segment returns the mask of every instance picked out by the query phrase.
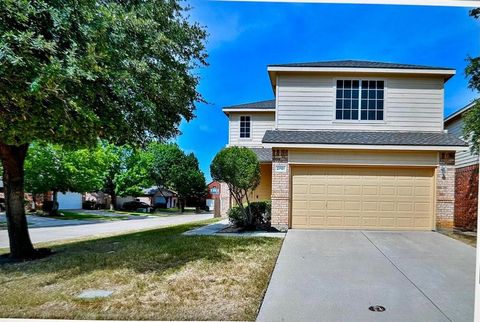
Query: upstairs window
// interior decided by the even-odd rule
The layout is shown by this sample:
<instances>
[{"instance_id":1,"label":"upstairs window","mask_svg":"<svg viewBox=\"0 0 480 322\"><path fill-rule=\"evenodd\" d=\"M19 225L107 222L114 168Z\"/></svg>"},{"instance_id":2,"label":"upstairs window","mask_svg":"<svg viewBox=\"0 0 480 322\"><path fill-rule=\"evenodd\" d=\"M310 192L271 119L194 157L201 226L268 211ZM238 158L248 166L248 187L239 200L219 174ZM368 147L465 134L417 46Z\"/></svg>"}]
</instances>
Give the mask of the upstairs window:
<instances>
[{"instance_id":1,"label":"upstairs window","mask_svg":"<svg viewBox=\"0 0 480 322\"><path fill-rule=\"evenodd\" d=\"M368 80L337 80L336 97L336 120L384 120L384 81Z\"/></svg>"},{"instance_id":2,"label":"upstairs window","mask_svg":"<svg viewBox=\"0 0 480 322\"><path fill-rule=\"evenodd\" d=\"M250 138L251 132L251 120L250 116L241 116L240 119L240 138Z\"/></svg>"}]
</instances>

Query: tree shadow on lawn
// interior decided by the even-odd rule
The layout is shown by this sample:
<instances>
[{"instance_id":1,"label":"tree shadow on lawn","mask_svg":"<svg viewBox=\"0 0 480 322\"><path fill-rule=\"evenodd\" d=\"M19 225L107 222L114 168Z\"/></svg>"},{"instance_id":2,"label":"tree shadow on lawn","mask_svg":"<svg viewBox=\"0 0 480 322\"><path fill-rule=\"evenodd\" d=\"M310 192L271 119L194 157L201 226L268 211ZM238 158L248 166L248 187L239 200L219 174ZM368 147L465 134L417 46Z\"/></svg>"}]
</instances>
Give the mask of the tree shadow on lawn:
<instances>
[{"instance_id":1,"label":"tree shadow on lawn","mask_svg":"<svg viewBox=\"0 0 480 322\"><path fill-rule=\"evenodd\" d=\"M53 255L43 259L27 262L6 264L0 265L0 273L4 275L3 281L7 283L13 282L18 278L22 279L32 274L36 275L56 273L58 279L69 279L92 273L97 270L103 270L128 269L140 273L154 272L159 274L180 269L189 263L199 260L215 263L227 262L231 260L230 252L242 252L247 251L249 247L256 247L271 242L266 238L245 238L210 236L185 236L180 234L186 231L205 225L205 223L194 223L123 235L52 246Z\"/></svg>"}]
</instances>

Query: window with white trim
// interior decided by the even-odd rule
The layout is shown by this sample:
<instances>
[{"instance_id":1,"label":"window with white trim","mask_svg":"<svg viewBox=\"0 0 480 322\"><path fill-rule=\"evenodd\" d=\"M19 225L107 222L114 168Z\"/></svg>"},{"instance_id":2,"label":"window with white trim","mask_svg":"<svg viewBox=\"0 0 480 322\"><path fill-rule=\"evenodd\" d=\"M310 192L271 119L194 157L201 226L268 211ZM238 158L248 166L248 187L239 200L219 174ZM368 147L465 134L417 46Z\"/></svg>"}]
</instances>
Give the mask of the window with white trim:
<instances>
[{"instance_id":1,"label":"window with white trim","mask_svg":"<svg viewBox=\"0 0 480 322\"><path fill-rule=\"evenodd\" d=\"M336 120L384 120L384 81L378 80L337 80L336 89Z\"/></svg>"},{"instance_id":2,"label":"window with white trim","mask_svg":"<svg viewBox=\"0 0 480 322\"><path fill-rule=\"evenodd\" d=\"M251 136L251 117L249 116L240 116L240 138L250 138Z\"/></svg>"}]
</instances>

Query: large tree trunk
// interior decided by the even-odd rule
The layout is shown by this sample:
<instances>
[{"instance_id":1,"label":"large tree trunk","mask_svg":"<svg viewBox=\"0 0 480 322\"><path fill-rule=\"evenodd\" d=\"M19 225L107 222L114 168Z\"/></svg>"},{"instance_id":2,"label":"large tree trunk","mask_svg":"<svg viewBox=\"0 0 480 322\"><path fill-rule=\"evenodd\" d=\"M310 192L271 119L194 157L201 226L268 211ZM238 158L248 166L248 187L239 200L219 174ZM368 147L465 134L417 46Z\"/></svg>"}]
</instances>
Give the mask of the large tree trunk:
<instances>
[{"instance_id":1,"label":"large tree trunk","mask_svg":"<svg viewBox=\"0 0 480 322\"><path fill-rule=\"evenodd\" d=\"M57 216L58 214L58 210L59 206L58 201L58 191L56 190L53 191L52 202L52 208L49 214L51 216Z\"/></svg>"},{"instance_id":2,"label":"large tree trunk","mask_svg":"<svg viewBox=\"0 0 480 322\"><path fill-rule=\"evenodd\" d=\"M7 145L0 142L0 156L3 166L3 178L5 194L6 210L7 223L9 236L10 248L10 256L15 259L27 259L34 258L36 254L29 236L24 204L24 162L28 148L28 144L17 146Z\"/></svg>"},{"instance_id":3,"label":"large tree trunk","mask_svg":"<svg viewBox=\"0 0 480 322\"><path fill-rule=\"evenodd\" d=\"M181 204L180 211L183 215L185 208L186 200L183 198L179 198L179 202L181 200L180 206Z\"/></svg>"},{"instance_id":4,"label":"large tree trunk","mask_svg":"<svg viewBox=\"0 0 480 322\"><path fill-rule=\"evenodd\" d=\"M111 199L111 207L113 210L117 210L117 204L116 206L117 201L117 197L114 189L112 190L111 191L111 195L110 193Z\"/></svg>"}]
</instances>

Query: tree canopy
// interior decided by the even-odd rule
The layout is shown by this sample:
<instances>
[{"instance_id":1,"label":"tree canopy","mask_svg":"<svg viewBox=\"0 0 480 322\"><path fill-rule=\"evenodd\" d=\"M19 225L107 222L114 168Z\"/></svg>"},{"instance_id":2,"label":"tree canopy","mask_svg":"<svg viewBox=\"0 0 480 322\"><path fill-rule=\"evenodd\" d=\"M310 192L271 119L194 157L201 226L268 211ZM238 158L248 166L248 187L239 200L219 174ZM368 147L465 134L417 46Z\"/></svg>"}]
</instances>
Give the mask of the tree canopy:
<instances>
[{"instance_id":1,"label":"tree canopy","mask_svg":"<svg viewBox=\"0 0 480 322\"><path fill-rule=\"evenodd\" d=\"M25 187L28 192L37 193L42 193L50 191L66 192L67 191L80 192L99 191L103 186L107 171L108 160L104 150L100 147L93 149L68 150L59 145L36 143L31 145L25 163Z\"/></svg>"},{"instance_id":2,"label":"tree canopy","mask_svg":"<svg viewBox=\"0 0 480 322\"><path fill-rule=\"evenodd\" d=\"M200 169L198 161L193 153L187 155L181 150L177 144L171 143L166 143L152 142L145 150L137 150L127 161L127 170L117 176L116 182L117 186L116 192L122 196L128 195L137 196L141 195L144 188L155 186L159 188L163 188L170 189L176 192L183 203L181 205L183 208L186 198L198 198L204 195L206 191L206 184L204 175Z\"/></svg>"},{"instance_id":3,"label":"tree canopy","mask_svg":"<svg viewBox=\"0 0 480 322\"><path fill-rule=\"evenodd\" d=\"M196 89L199 78L192 72L196 68L206 64L205 41L206 31L196 23L191 23L184 17L187 10L175 1L154 0L150 1L98 1L94 0L78 1L71 0L57 1L35 1L3 1L0 5L0 104L0 142L10 145L19 145L38 140L78 146L95 145L98 136L114 143L143 144L154 138L166 139L178 133L177 126L182 118L189 120L193 117L194 103L203 99Z\"/></svg>"},{"instance_id":4,"label":"tree canopy","mask_svg":"<svg viewBox=\"0 0 480 322\"><path fill-rule=\"evenodd\" d=\"M476 99L472 108L468 112L464 114L464 121L463 136L470 141L472 152L478 154L480 150L480 100ZM469 79L469 87L479 93L480 93L480 57L468 57L467 59L469 63L465 70L466 75ZM470 15L476 19L480 19L480 8L477 8L470 11Z\"/></svg>"}]
</instances>

